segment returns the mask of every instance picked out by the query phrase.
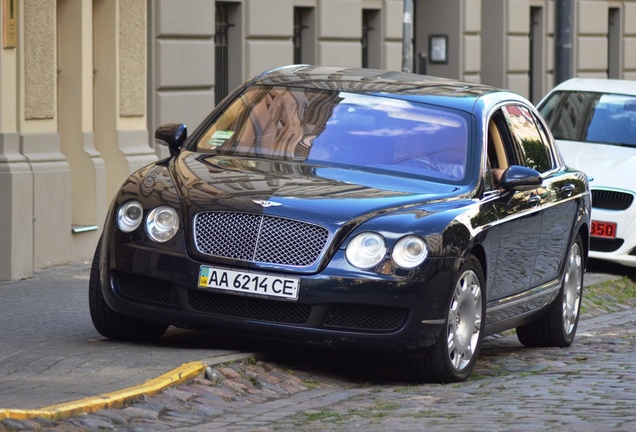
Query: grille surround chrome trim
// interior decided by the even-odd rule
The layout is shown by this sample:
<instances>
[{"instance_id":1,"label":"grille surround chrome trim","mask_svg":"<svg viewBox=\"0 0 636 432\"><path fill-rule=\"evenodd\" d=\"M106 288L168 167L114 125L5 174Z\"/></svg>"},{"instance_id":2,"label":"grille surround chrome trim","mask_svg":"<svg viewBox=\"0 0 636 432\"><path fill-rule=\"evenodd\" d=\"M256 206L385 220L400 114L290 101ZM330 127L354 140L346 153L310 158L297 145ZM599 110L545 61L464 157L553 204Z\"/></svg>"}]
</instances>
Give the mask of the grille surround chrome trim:
<instances>
[{"instance_id":1,"label":"grille surround chrome trim","mask_svg":"<svg viewBox=\"0 0 636 432\"><path fill-rule=\"evenodd\" d=\"M205 211L196 214L193 219L193 229L194 247L198 252L207 256L264 264L280 265L299 268L309 268L318 262L328 247L331 235L328 229L320 225L277 216L245 212L217 211Z\"/></svg>"}]
</instances>

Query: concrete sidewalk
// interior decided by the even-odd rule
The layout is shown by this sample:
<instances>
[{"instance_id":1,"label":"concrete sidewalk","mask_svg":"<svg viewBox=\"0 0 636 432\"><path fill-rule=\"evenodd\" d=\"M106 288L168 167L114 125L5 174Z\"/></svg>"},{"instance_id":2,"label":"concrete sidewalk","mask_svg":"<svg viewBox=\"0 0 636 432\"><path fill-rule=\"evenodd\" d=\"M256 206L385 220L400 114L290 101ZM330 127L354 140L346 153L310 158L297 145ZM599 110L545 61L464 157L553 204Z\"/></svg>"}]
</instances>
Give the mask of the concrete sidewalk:
<instances>
[{"instance_id":1,"label":"concrete sidewalk","mask_svg":"<svg viewBox=\"0 0 636 432\"><path fill-rule=\"evenodd\" d=\"M142 393L150 393L154 387L161 387L204 371L205 366L247 357L251 354L222 336L170 328L166 334L158 343L143 345L113 341L102 337L94 328L89 314L88 297L89 262L54 267L37 272L33 278L11 282L0 282L0 420L8 411L36 410L64 403L83 400L83 404L99 403L112 398L110 393L117 392L118 398L125 394L120 392L140 385Z\"/></svg>"}]
</instances>

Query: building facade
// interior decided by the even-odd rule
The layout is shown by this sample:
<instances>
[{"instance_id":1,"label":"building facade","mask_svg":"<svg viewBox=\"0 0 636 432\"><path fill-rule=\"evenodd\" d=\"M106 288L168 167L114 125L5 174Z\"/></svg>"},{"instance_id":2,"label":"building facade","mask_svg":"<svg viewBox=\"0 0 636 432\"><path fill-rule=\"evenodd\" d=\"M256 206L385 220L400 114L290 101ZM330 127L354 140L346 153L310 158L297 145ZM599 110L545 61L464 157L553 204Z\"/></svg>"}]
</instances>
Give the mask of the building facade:
<instances>
[{"instance_id":1,"label":"building facade","mask_svg":"<svg viewBox=\"0 0 636 432\"><path fill-rule=\"evenodd\" d=\"M413 46L407 68L414 72L485 83L514 90L536 102L564 76L606 77L636 80L636 0L413 0L413 13L407 16L401 0L1 0L0 63L0 280L26 278L42 267L91 259L112 196L129 173L167 154L166 149L155 145L152 138L155 128L163 122L183 122L193 128L233 88L258 72L284 64L303 63L403 70L403 40ZM412 31L412 37L404 39L405 22Z\"/></svg>"}]
</instances>

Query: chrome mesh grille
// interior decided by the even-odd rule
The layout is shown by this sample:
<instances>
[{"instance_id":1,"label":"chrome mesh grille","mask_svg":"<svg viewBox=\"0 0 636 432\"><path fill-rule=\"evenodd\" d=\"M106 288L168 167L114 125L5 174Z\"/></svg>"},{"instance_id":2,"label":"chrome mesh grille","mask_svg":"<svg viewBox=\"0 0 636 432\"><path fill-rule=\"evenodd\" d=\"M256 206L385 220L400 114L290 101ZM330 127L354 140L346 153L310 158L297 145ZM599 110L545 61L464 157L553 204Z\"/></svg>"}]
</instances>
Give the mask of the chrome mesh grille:
<instances>
[{"instance_id":1,"label":"chrome mesh grille","mask_svg":"<svg viewBox=\"0 0 636 432\"><path fill-rule=\"evenodd\" d=\"M289 219L246 213L216 212L204 212L196 215L194 224L195 246L202 253L213 256L265 263L298 266L309 266L316 262L326 245L329 235L328 230L319 226Z\"/></svg>"},{"instance_id":2,"label":"chrome mesh grille","mask_svg":"<svg viewBox=\"0 0 636 432\"><path fill-rule=\"evenodd\" d=\"M634 195L630 193L597 189L591 189L592 197L592 207L599 209L619 211L624 210L631 206L634 200Z\"/></svg>"}]
</instances>

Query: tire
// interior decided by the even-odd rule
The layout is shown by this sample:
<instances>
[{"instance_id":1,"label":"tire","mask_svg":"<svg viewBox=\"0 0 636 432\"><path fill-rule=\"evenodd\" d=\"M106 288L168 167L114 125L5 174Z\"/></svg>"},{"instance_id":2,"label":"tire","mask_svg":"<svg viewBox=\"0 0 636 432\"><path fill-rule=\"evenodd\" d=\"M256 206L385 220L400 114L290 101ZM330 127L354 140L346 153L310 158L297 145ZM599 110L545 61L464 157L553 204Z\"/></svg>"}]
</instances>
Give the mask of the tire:
<instances>
[{"instance_id":1,"label":"tire","mask_svg":"<svg viewBox=\"0 0 636 432\"><path fill-rule=\"evenodd\" d=\"M565 266L562 285L557 297L549 307L548 311L538 320L516 328L518 340L527 347L566 347L571 345L575 336L580 314L580 309L583 292L584 263L583 250L583 243L581 237L578 233L569 249Z\"/></svg>"},{"instance_id":2,"label":"tire","mask_svg":"<svg viewBox=\"0 0 636 432\"><path fill-rule=\"evenodd\" d=\"M110 308L107 304L104 298L101 285L100 272L101 239L96 248L95 254L92 263L89 282L89 306L91 318L94 326L99 333L105 337L118 340L128 341L149 342L158 340L164 334L168 327L166 324L150 323L140 319L118 313Z\"/></svg>"},{"instance_id":3,"label":"tire","mask_svg":"<svg viewBox=\"0 0 636 432\"><path fill-rule=\"evenodd\" d=\"M443 330L435 344L431 347L423 357L407 359L407 364L411 377L418 382L428 382L445 383L465 381L470 375L476 363L483 339L486 305L484 276L480 263L474 256L470 255L465 261L453 280L453 288L452 297L446 313L446 319Z\"/></svg>"}]
</instances>

